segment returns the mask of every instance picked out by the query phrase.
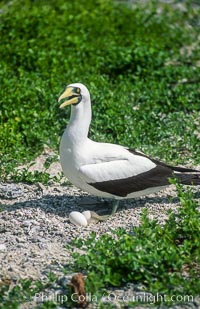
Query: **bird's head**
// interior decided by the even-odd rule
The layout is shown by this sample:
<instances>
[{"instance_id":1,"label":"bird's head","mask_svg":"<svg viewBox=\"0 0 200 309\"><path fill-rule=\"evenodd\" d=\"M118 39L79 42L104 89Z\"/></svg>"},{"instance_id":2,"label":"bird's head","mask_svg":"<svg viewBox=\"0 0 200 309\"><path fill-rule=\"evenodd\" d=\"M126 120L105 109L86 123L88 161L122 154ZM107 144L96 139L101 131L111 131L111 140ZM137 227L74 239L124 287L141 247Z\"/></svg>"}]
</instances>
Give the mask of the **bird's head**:
<instances>
[{"instance_id":1,"label":"bird's head","mask_svg":"<svg viewBox=\"0 0 200 309\"><path fill-rule=\"evenodd\" d=\"M60 108L62 108L68 105L77 105L89 97L89 92L88 90L83 84L79 83L75 83L67 86L65 90L60 97L59 96L58 102L61 102Z\"/></svg>"}]
</instances>

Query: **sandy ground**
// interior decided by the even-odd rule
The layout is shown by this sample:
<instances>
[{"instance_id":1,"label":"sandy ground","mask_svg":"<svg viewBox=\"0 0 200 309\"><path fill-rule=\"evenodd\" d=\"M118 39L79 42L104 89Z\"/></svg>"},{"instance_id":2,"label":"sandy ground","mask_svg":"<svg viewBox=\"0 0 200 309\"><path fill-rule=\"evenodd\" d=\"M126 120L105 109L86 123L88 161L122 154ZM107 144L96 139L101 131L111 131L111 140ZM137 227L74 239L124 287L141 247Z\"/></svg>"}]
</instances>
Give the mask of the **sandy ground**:
<instances>
[{"instance_id":1,"label":"sandy ground","mask_svg":"<svg viewBox=\"0 0 200 309\"><path fill-rule=\"evenodd\" d=\"M59 265L63 265L69 262L70 254L63 246L70 243L74 238L81 237L86 238L93 230L99 235L110 232L118 227L123 227L129 230L133 226L139 224L142 210L146 207L148 208L150 217L155 218L162 222L167 218L167 211L172 208L175 212L180 206L176 197L176 189L172 186L164 191L147 197L121 202L121 207L115 216L105 222L101 222L84 227L75 227L69 220L69 213L74 210L80 211L89 210L93 210L100 214L108 214L112 210L109 201L104 201L90 196L73 186L67 186L56 185L44 186L40 184L31 185L19 183L21 184L1 184L0 188L2 196L5 191L7 196L1 200L0 225L1 238L0 241L0 256L1 278L10 278L14 279L30 277L35 279L39 278L54 268L57 270Z\"/></svg>"}]
</instances>

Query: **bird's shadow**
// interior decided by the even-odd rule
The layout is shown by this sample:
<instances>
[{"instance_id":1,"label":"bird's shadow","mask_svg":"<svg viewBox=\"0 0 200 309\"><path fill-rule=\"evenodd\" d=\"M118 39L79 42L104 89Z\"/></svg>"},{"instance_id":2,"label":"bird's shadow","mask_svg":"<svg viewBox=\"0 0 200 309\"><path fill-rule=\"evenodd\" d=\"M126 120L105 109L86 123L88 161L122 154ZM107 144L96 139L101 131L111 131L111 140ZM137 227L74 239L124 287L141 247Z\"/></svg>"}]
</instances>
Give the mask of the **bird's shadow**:
<instances>
[{"instance_id":1,"label":"bird's shadow","mask_svg":"<svg viewBox=\"0 0 200 309\"><path fill-rule=\"evenodd\" d=\"M53 195L47 194L35 199L31 199L24 201L18 201L11 205L2 205L3 211L4 209L8 212L12 212L18 209L31 208L40 208L42 211L63 217L68 217L71 211L80 211L89 210L94 211L101 215L111 213L113 200L109 199L102 199L97 197L81 195L73 195L73 196L65 194L61 195ZM162 197L158 196L152 197L147 196L133 199L125 200L120 201L119 211L123 209L127 209L148 207L150 203L151 204L160 204L162 207L162 204L174 204L179 203L179 197L168 197L164 196ZM194 193L194 198L200 198L200 192Z\"/></svg>"}]
</instances>

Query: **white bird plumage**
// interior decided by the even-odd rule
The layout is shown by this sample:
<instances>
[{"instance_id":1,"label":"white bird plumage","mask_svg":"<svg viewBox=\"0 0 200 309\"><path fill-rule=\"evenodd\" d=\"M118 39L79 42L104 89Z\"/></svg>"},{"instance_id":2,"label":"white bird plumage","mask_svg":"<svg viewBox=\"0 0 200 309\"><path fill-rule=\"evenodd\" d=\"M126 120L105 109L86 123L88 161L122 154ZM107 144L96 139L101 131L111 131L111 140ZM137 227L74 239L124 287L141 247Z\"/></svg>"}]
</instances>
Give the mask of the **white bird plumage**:
<instances>
[{"instance_id":1,"label":"white bird plumage","mask_svg":"<svg viewBox=\"0 0 200 309\"><path fill-rule=\"evenodd\" d=\"M92 116L90 94L87 88L83 84L75 83L67 86L63 94L60 96L59 101L64 101L61 106L71 105L71 114L69 123L61 139L60 146L60 160L64 174L74 185L93 195L109 198L119 199L132 198L159 191L169 185L168 178L175 174L179 181L183 183L194 182L194 184L199 184L199 175L187 174L187 172L195 172L195 170L170 166L152 159L141 153L122 146L108 143L100 143L92 141L87 137ZM186 172L183 174L179 172Z\"/></svg>"}]
</instances>

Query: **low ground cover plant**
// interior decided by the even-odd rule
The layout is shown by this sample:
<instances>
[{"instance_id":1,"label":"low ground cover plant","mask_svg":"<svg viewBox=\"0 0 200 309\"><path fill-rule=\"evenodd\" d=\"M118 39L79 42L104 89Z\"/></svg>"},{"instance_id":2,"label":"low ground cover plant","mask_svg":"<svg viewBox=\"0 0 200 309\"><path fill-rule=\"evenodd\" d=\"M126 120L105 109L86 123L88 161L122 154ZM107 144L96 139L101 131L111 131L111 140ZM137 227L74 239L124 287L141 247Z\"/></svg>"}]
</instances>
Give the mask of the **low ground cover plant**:
<instances>
[{"instance_id":1,"label":"low ground cover plant","mask_svg":"<svg viewBox=\"0 0 200 309\"><path fill-rule=\"evenodd\" d=\"M186 156L198 163L199 153L198 141L199 119L199 50L198 37L199 10L198 6L194 8L189 0L185 5L185 11L172 6L153 1L133 7L113 1L98 0L92 1L81 0L72 2L62 0L40 1L21 0L1 3L0 28L1 37L0 52L0 80L1 120L0 124L1 176L6 180L15 167L36 157L42 150L45 144L57 150L60 137L66 125L70 110L59 110L57 99L66 84L74 82L81 82L87 85L91 93L93 105L93 118L90 135L94 140L118 143L139 149L173 163L187 162ZM16 179L32 181L25 173ZM33 182L38 180L35 176Z\"/></svg>"}]
</instances>

